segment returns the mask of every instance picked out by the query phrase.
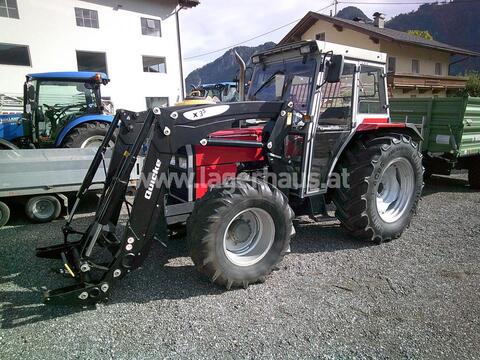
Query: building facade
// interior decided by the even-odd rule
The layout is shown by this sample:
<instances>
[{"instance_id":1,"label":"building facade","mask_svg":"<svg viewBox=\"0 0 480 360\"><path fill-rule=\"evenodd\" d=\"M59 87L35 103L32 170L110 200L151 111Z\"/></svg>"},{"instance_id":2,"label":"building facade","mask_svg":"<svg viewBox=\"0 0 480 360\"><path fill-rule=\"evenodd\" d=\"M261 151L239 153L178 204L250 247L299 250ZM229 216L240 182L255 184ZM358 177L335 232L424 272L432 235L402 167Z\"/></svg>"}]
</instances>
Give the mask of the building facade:
<instances>
[{"instance_id":1,"label":"building facade","mask_svg":"<svg viewBox=\"0 0 480 360\"><path fill-rule=\"evenodd\" d=\"M445 96L456 93L460 89L465 87L466 78L450 75L449 70L453 55L472 56L480 55L472 51L455 47L436 41L428 40L402 32L390 29L384 27L384 14L375 13L373 23L366 23L362 21L348 20L310 12L281 40L280 44L301 40L310 40L315 39L387 53L388 84L391 97L420 97Z\"/></svg>"},{"instance_id":2,"label":"building facade","mask_svg":"<svg viewBox=\"0 0 480 360\"><path fill-rule=\"evenodd\" d=\"M103 97L107 100L111 100L116 108L123 108L139 111L143 110L148 106L173 104L182 97L183 84L176 12L183 7L190 7L199 3L194 1L187 2L174 0L0 0L0 96L10 99L23 96L23 84L27 73L62 71L97 71L106 72L112 81L103 88Z\"/></svg>"}]
</instances>

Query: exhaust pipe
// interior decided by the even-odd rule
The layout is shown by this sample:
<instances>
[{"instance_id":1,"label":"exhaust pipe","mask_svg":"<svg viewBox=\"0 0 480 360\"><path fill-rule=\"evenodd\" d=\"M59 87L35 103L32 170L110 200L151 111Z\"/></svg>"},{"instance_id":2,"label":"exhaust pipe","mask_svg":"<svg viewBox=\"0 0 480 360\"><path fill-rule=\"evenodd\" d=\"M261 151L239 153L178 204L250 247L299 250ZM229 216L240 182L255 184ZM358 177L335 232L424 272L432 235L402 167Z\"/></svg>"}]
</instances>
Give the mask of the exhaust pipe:
<instances>
[{"instance_id":1,"label":"exhaust pipe","mask_svg":"<svg viewBox=\"0 0 480 360\"><path fill-rule=\"evenodd\" d=\"M239 101L245 101L245 79L246 65L244 61L235 49L234 54L235 54L235 58L239 66L238 91L239 93Z\"/></svg>"}]
</instances>

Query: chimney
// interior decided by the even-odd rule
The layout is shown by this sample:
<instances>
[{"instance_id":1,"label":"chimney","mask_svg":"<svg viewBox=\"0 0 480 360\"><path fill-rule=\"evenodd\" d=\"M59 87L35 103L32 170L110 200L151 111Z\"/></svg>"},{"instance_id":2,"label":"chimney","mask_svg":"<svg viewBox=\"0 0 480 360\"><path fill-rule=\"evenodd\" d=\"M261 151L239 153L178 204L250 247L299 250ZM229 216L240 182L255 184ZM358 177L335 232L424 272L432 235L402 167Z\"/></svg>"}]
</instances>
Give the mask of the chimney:
<instances>
[{"instance_id":1,"label":"chimney","mask_svg":"<svg viewBox=\"0 0 480 360\"><path fill-rule=\"evenodd\" d=\"M374 23L373 21L374 26L380 28L384 28L385 20L385 16L383 13L375 12L373 15L374 19Z\"/></svg>"}]
</instances>

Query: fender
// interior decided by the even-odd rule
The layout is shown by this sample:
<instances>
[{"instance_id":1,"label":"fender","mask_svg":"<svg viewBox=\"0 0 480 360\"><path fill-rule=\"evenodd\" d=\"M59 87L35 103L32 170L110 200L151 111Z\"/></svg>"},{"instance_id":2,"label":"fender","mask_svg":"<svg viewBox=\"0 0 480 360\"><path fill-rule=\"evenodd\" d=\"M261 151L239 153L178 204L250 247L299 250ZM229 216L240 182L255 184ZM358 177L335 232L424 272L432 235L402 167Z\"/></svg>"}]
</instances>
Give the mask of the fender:
<instances>
[{"instance_id":1,"label":"fender","mask_svg":"<svg viewBox=\"0 0 480 360\"><path fill-rule=\"evenodd\" d=\"M113 121L113 115L95 114L93 115L87 115L81 116L70 122L65 125L60 132L55 141L55 146L58 147L61 145L66 135L74 128L84 123L95 121L101 122L109 124Z\"/></svg>"},{"instance_id":2,"label":"fender","mask_svg":"<svg viewBox=\"0 0 480 360\"><path fill-rule=\"evenodd\" d=\"M12 143L4 139L1 139L0 137L0 149L2 148L6 148L11 150L15 150L19 148L18 147Z\"/></svg>"},{"instance_id":3,"label":"fender","mask_svg":"<svg viewBox=\"0 0 480 360\"><path fill-rule=\"evenodd\" d=\"M400 133L404 133L412 137L417 142L423 141L423 137L417 128L414 124L404 123L395 123L385 122L379 123L367 122L363 122L353 129L349 135L348 138L339 150L332 162L328 175L327 179L330 179L337 163L346 148L351 142L355 135L363 133L373 132L377 132L380 130L395 130Z\"/></svg>"}]
</instances>

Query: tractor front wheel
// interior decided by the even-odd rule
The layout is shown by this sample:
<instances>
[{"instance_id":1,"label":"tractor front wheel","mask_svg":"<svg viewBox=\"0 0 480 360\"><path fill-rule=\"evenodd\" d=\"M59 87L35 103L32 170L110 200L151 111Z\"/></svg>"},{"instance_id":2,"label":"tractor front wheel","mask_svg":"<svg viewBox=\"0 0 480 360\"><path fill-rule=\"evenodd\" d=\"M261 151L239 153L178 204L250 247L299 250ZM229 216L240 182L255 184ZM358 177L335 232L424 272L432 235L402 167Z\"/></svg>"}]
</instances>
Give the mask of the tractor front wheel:
<instances>
[{"instance_id":1,"label":"tractor front wheel","mask_svg":"<svg viewBox=\"0 0 480 360\"><path fill-rule=\"evenodd\" d=\"M68 133L63 142L62 147L69 148L98 148L101 144L107 132L109 125L105 123L96 121L82 124L76 127ZM109 145L113 147L113 142Z\"/></svg>"},{"instance_id":2,"label":"tractor front wheel","mask_svg":"<svg viewBox=\"0 0 480 360\"><path fill-rule=\"evenodd\" d=\"M423 176L422 157L417 144L413 142L411 138L398 134L387 134L380 137L366 136L357 140L348 147L339 167L346 169L349 177L348 185L335 190L333 199L337 209L336 214L345 230L356 237L373 242L380 243L398 238L409 225L415 211L423 189Z\"/></svg>"},{"instance_id":3,"label":"tractor front wheel","mask_svg":"<svg viewBox=\"0 0 480 360\"><path fill-rule=\"evenodd\" d=\"M227 288L242 286L246 287L250 284L263 281L266 277L282 259L284 255L289 249L290 238L294 233L292 220L294 215L284 194L273 186L263 181L250 179L234 179L221 185L214 187L201 199L196 202L195 207L187 223L188 245L192 259L197 269L212 281Z\"/></svg>"}]
</instances>

